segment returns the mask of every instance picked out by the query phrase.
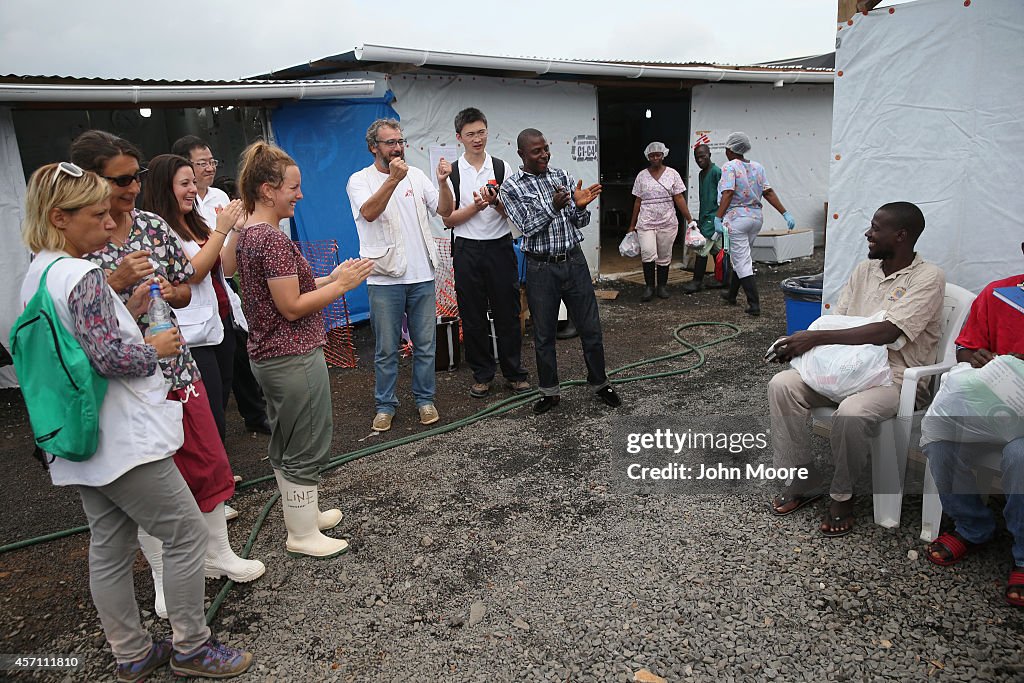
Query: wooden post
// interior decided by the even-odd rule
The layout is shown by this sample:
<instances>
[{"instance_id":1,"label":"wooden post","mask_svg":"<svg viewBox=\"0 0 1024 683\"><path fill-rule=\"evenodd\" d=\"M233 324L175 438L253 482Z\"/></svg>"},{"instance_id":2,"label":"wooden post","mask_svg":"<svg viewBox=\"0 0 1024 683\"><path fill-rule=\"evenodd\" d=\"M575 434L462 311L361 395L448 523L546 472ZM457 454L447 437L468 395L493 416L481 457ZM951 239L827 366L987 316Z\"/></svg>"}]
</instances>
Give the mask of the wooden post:
<instances>
[{"instance_id":1,"label":"wooden post","mask_svg":"<svg viewBox=\"0 0 1024 683\"><path fill-rule=\"evenodd\" d=\"M871 10L879 4L882 0L838 0L838 4L837 23L845 23L858 12L866 12Z\"/></svg>"}]
</instances>

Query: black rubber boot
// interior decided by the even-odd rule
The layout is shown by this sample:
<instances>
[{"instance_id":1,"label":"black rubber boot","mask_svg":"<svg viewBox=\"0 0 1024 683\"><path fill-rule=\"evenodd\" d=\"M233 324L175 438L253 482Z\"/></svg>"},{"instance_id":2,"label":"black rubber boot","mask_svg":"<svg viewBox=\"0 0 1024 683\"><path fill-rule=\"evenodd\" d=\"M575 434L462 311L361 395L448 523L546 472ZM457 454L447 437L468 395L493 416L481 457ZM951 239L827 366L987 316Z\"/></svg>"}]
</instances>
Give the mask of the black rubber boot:
<instances>
[{"instance_id":1,"label":"black rubber boot","mask_svg":"<svg viewBox=\"0 0 1024 683\"><path fill-rule=\"evenodd\" d=\"M654 295L655 277L655 272L656 264L653 262L644 262L642 265L646 285L641 296L641 302L647 302L651 301Z\"/></svg>"},{"instance_id":2,"label":"black rubber boot","mask_svg":"<svg viewBox=\"0 0 1024 683\"><path fill-rule=\"evenodd\" d=\"M752 275L739 280L747 299L748 306L745 310L746 313L753 316L760 316L759 294L756 283L755 276Z\"/></svg>"},{"instance_id":3,"label":"black rubber boot","mask_svg":"<svg viewBox=\"0 0 1024 683\"><path fill-rule=\"evenodd\" d=\"M741 286L739 278L738 278L733 271L728 289L721 292L720 296L728 305L736 305L736 301L739 290Z\"/></svg>"},{"instance_id":4,"label":"black rubber boot","mask_svg":"<svg viewBox=\"0 0 1024 683\"><path fill-rule=\"evenodd\" d=\"M656 295L662 299L666 299L670 296L667 289L667 283L669 268L668 264L667 266L658 265L656 269L657 282Z\"/></svg>"},{"instance_id":5,"label":"black rubber boot","mask_svg":"<svg viewBox=\"0 0 1024 683\"><path fill-rule=\"evenodd\" d=\"M701 291L704 287L703 282L704 274L707 264L707 257L696 256L694 261L693 278L691 281L683 285L681 289L684 293L691 294Z\"/></svg>"}]
</instances>

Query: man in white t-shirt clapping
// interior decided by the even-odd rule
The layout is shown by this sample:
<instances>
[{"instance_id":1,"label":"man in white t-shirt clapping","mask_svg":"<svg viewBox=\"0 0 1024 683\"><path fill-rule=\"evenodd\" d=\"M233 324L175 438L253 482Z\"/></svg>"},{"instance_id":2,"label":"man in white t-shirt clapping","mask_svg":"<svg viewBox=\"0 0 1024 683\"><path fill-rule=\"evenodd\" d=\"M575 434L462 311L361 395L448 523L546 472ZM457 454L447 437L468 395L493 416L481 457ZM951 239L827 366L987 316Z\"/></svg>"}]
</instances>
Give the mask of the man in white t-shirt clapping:
<instances>
[{"instance_id":1,"label":"man in white t-shirt clapping","mask_svg":"<svg viewBox=\"0 0 1024 683\"><path fill-rule=\"evenodd\" d=\"M407 316L413 351L412 388L421 424L433 424L440 419L434 403L435 388L436 302L434 271L440 261L429 223L430 215L450 216L454 202L447 181L452 165L442 158L436 170L439 190L421 170L407 166L405 159L406 142L399 122L394 119L377 119L368 129L366 139L368 150L374 157L374 163L350 176L346 188L359 236L361 256L375 260L374 270L367 280L371 324L375 337L375 394L376 412L372 425L375 431L388 431L399 403L396 392L403 313Z\"/></svg>"},{"instance_id":2,"label":"man in white t-shirt clapping","mask_svg":"<svg viewBox=\"0 0 1024 683\"><path fill-rule=\"evenodd\" d=\"M452 188L455 205L453 212L443 223L453 231L452 251L456 291L466 359L473 373L473 381L469 394L476 398L483 398L490 392L491 384L499 365L507 387L517 394L531 390L521 358L519 275L510 226L497 191L507 172L504 162L486 152L488 129L486 116L477 108L467 108L457 114L454 121L457 138L466 151L454 165L448 181ZM498 359L496 364L492 351L487 315L489 310L494 322Z\"/></svg>"}]
</instances>

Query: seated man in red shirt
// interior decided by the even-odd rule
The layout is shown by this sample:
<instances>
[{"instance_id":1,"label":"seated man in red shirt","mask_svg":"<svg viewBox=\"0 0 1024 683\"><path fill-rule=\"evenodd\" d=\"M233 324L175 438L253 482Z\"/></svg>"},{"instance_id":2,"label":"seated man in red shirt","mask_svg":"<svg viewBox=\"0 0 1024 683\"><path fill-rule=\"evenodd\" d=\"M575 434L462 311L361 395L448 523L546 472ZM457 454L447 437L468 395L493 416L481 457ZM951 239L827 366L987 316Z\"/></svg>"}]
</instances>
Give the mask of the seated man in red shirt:
<instances>
[{"instance_id":1,"label":"seated man in red shirt","mask_svg":"<svg viewBox=\"0 0 1024 683\"><path fill-rule=\"evenodd\" d=\"M979 496L970 465L970 447L951 441L935 441L923 447L936 480L943 509L955 522L955 531L941 535L928 546L927 556L931 562L943 566L955 564L992 538L996 529L994 515ZM971 363L974 368L981 368L999 355L1011 355L1024 360L1024 312L997 297L994 290L1006 287L1016 287L1024 283L1024 273L987 284L973 304L968 320L956 341L958 361ZM1004 515L1007 527L1014 539L1012 550L1014 564L1005 593L1005 599L1011 605L1024 608L1024 438L1016 438L1003 446L1001 464L1003 489L1006 496Z\"/></svg>"}]
</instances>

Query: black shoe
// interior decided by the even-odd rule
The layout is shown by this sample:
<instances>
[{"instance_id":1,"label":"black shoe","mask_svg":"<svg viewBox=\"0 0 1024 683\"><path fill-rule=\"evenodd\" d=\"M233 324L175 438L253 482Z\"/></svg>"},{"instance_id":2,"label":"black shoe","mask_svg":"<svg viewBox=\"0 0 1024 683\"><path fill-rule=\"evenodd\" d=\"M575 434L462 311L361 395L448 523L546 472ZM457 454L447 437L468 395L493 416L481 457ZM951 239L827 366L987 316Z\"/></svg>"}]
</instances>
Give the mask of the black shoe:
<instances>
[{"instance_id":1,"label":"black shoe","mask_svg":"<svg viewBox=\"0 0 1024 683\"><path fill-rule=\"evenodd\" d=\"M597 397L607 405L614 408L621 406L621 399L610 385L604 387L596 392Z\"/></svg>"},{"instance_id":2,"label":"black shoe","mask_svg":"<svg viewBox=\"0 0 1024 683\"><path fill-rule=\"evenodd\" d=\"M645 283L645 288L641 296L641 302L647 302L651 301L655 294L656 264L653 262L643 262L642 265Z\"/></svg>"},{"instance_id":3,"label":"black shoe","mask_svg":"<svg viewBox=\"0 0 1024 683\"><path fill-rule=\"evenodd\" d=\"M266 417L263 417L257 420L245 421L245 425L246 431L259 433L269 435L272 433L271 427Z\"/></svg>"},{"instance_id":4,"label":"black shoe","mask_svg":"<svg viewBox=\"0 0 1024 683\"><path fill-rule=\"evenodd\" d=\"M545 413L560 403L560 396L556 395L554 396L545 396L543 397L533 405L533 412L538 415Z\"/></svg>"},{"instance_id":5,"label":"black shoe","mask_svg":"<svg viewBox=\"0 0 1024 683\"><path fill-rule=\"evenodd\" d=\"M748 306L744 311L751 316L760 316L759 295L756 283L756 278L753 276L749 276L740 280L740 283L747 299Z\"/></svg>"},{"instance_id":6,"label":"black shoe","mask_svg":"<svg viewBox=\"0 0 1024 683\"><path fill-rule=\"evenodd\" d=\"M668 299L670 296L666 286L660 284L656 289L656 296L662 299Z\"/></svg>"},{"instance_id":7,"label":"black shoe","mask_svg":"<svg viewBox=\"0 0 1024 683\"><path fill-rule=\"evenodd\" d=\"M694 277L690 282L683 284L680 290L687 294L692 294L701 291L704 287L703 282L703 278Z\"/></svg>"},{"instance_id":8,"label":"black shoe","mask_svg":"<svg viewBox=\"0 0 1024 683\"><path fill-rule=\"evenodd\" d=\"M703 285L705 289L720 289L725 286L719 281L713 277L708 278L709 281L708 284Z\"/></svg>"},{"instance_id":9,"label":"black shoe","mask_svg":"<svg viewBox=\"0 0 1024 683\"><path fill-rule=\"evenodd\" d=\"M644 289L640 299L641 302L648 302L652 300L654 296L655 292L654 288L649 286Z\"/></svg>"},{"instance_id":10,"label":"black shoe","mask_svg":"<svg viewBox=\"0 0 1024 683\"><path fill-rule=\"evenodd\" d=\"M562 323L558 323L559 326L556 332L556 339L561 340L573 338L579 335L577 328L570 319Z\"/></svg>"}]
</instances>

